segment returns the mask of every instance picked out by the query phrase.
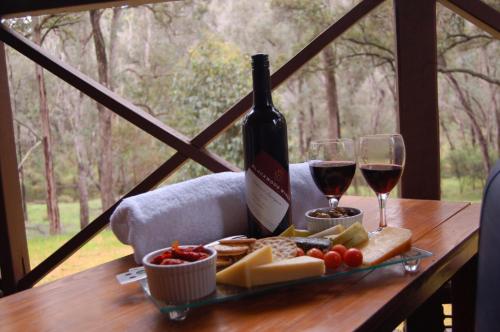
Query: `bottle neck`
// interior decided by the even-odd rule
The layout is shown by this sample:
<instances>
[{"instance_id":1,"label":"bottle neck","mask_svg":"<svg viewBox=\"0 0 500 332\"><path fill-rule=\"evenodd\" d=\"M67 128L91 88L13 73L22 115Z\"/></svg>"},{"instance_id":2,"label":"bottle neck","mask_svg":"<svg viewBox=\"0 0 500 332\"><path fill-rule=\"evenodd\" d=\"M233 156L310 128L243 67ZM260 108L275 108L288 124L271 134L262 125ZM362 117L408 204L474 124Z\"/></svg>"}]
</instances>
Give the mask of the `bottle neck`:
<instances>
[{"instance_id":1,"label":"bottle neck","mask_svg":"<svg viewBox=\"0 0 500 332\"><path fill-rule=\"evenodd\" d=\"M267 109L268 107L273 105L270 86L270 74L268 66L259 66L252 69L252 73L253 79L253 100L255 109Z\"/></svg>"}]
</instances>

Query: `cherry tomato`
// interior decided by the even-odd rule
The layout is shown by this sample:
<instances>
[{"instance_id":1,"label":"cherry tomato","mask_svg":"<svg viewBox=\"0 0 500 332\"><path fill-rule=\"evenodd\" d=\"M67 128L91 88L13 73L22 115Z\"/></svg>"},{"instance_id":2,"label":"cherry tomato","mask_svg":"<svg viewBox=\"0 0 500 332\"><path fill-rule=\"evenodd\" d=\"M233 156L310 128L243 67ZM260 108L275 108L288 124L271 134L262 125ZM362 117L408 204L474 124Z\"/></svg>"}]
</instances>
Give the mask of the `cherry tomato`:
<instances>
[{"instance_id":1,"label":"cherry tomato","mask_svg":"<svg viewBox=\"0 0 500 332\"><path fill-rule=\"evenodd\" d=\"M342 258L347 250L347 249L344 245L340 244L336 244L329 250L334 251L335 251L339 253Z\"/></svg>"},{"instance_id":2,"label":"cherry tomato","mask_svg":"<svg viewBox=\"0 0 500 332\"><path fill-rule=\"evenodd\" d=\"M305 254L302 248L297 248L296 256L298 257L299 256L304 256Z\"/></svg>"},{"instance_id":3,"label":"cherry tomato","mask_svg":"<svg viewBox=\"0 0 500 332\"><path fill-rule=\"evenodd\" d=\"M307 251L307 255L313 257L321 259L323 259L324 255L322 251L320 249L316 248L312 248Z\"/></svg>"},{"instance_id":4,"label":"cherry tomato","mask_svg":"<svg viewBox=\"0 0 500 332\"><path fill-rule=\"evenodd\" d=\"M341 255L338 252L334 251L328 251L324 256L324 258L325 266L330 269L335 269L339 267L341 265L342 261Z\"/></svg>"},{"instance_id":5,"label":"cherry tomato","mask_svg":"<svg viewBox=\"0 0 500 332\"><path fill-rule=\"evenodd\" d=\"M344 261L348 266L352 267L356 267L361 265L363 260L363 256L361 251L358 249L354 248L350 248L345 252L344 257Z\"/></svg>"}]
</instances>

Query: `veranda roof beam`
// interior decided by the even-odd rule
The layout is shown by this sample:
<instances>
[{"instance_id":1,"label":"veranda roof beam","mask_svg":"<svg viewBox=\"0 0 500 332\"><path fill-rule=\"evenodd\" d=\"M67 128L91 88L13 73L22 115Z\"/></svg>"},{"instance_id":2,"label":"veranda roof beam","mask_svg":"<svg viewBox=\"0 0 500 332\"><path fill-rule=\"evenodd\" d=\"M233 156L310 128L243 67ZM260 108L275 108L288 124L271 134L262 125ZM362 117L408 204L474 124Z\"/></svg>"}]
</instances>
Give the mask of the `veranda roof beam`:
<instances>
[{"instance_id":1,"label":"veranda roof beam","mask_svg":"<svg viewBox=\"0 0 500 332\"><path fill-rule=\"evenodd\" d=\"M29 16L34 16L50 14L56 14L83 11L94 9L128 6L136 6L145 4L172 1L174 0L137 0L107 1L85 0L53 0L49 1L31 0L21 0L11 1L5 0L0 3L0 17L5 18L9 18Z\"/></svg>"}]
</instances>

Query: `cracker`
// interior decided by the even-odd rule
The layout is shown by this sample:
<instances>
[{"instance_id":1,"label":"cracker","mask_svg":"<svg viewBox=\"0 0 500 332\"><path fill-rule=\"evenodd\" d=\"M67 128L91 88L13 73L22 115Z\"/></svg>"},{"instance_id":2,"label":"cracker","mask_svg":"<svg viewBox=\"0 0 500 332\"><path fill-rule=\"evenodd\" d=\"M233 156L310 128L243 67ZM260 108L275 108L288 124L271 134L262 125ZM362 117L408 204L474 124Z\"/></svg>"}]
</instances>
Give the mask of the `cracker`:
<instances>
[{"instance_id":1,"label":"cracker","mask_svg":"<svg viewBox=\"0 0 500 332\"><path fill-rule=\"evenodd\" d=\"M217 255L220 256L238 256L244 254L248 252L249 247L245 245L225 245L219 244L212 247L217 251Z\"/></svg>"},{"instance_id":2,"label":"cracker","mask_svg":"<svg viewBox=\"0 0 500 332\"><path fill-rule=\"evenodd\" d=\"M240 239L232 239L220 240L219 243L225 245L249 245L253 244L256 240L255 238L242 238Z\"/></svg>"},{"instance_id":3,"label":"cracker","mask_svg":"<svg viewBox=\"0 0 500 332\"><path fill-rule=\"evenodd\" d=\"M256 240L254 244L250 246L249 252L255 251L265 246L271 246L272 250L273 257L273 261L277 261L291 258L296 257L297 251L297 246L294 241L288 238L287 237L272 237Z\"/></svg>"},{"instance_id":4,"label":"cracker","mask_svg":"<svg viewBox=\"0 0 500 332\"><path fill-rule=\"evenodd\" d=\"M233 264L233 259L230 257L220 257L218 256L216 260L216 267L219 268L223 268L229 266Z\"/></svg>"}]
</instances>

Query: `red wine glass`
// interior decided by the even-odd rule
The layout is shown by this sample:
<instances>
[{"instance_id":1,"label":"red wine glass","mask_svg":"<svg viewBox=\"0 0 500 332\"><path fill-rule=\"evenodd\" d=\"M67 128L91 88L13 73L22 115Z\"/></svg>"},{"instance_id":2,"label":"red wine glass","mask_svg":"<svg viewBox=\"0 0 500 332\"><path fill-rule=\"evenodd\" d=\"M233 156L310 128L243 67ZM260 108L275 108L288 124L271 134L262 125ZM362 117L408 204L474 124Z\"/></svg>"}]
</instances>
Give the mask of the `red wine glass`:
<instances>
[{"instance_id":1,"label":"red wine glass","mask_svg":"<svg viewBox=\"0 0 500 332\"><path fill-rule=\"evenodd\" d=\"M385 134L383 135L372 135L359 138L358 162L362 173L367 183L375 192L378 198L380 213L380 219L378 232L387 226L386 217L386 203L389 193L397 184L402 174L405 162L405 147L403 137L398 134Z\"/></svg>"},{"instance_id":2,"label":"red wine glass","mask_svg":"<svg viewBox=\"0 0 500 332\"><path fill-rule=\"evenodd\" d=\"M355 146L352 139L328 139L324 140L312 141L309 150L309 158L308 162L311 174L314 181L317 186L327 198L331 209L335 209L338 205L340 198L348 188L353 178L356 168Z\"/></svg>"}]
</instances>

